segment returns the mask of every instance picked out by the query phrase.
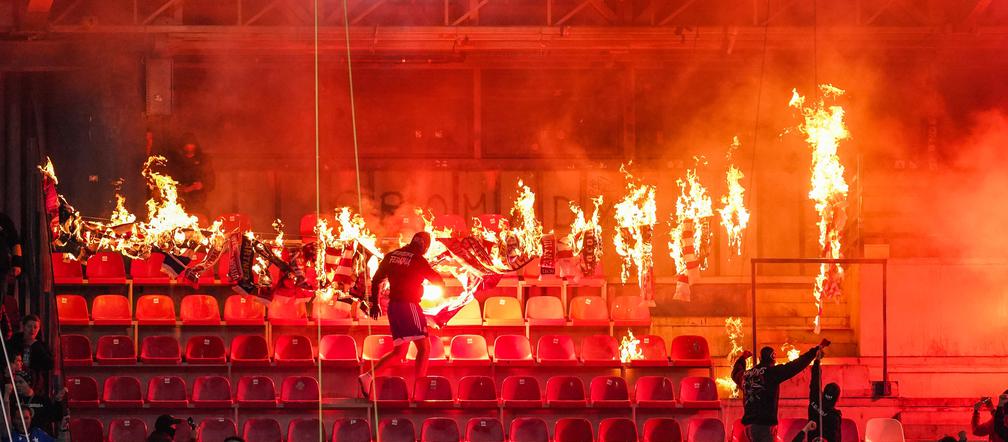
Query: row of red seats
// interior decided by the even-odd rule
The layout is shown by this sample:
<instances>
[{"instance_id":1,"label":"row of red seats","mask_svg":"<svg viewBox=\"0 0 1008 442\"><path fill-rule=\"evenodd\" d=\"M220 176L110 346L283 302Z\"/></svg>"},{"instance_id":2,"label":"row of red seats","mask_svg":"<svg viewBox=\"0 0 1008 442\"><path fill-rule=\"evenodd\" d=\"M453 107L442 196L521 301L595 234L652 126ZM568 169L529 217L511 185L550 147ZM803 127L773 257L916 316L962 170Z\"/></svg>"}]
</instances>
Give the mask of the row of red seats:
<instances>
[{"instance_id":1,"label":"row of red seats","mask_svg":"<svg viewBox=\"0 0 1008 442\"><path fill-rule=\"evenodd\" d=\"M449 324L461 326L522 326L526 324L533 326L608 326L610 322L619 327L645 326L650 324L650 314L646 304L637 296L621 296L614 299L611 310L600 296L580 296L572 298L567 315L560 299L552 296L538 296L529 298L523 315L521 303L515 297L499 296L488 298L484 303L482 311L478 302L473 302L464 307ZM324 325L352 325L351 307L347 304L335 301L313 303L310 317L303 304L272 303L268 309L242 295L232 295L226 299L223 311L223 322L234 325L263 325L265 316L273 325L306 325L318 319ZM139 325L174 325L178 319L182 325L221 325L221 310L215 297L205 294L194 294L183 297L177 318L173 299L167 295L151 294L137 298L135 318ZM125 296L112 294L99 295L94 298L89 312L86 299L80 295L63 294L57 296L58 317L61 325L130 325L133 318L130 302Z\"/></svg>"},{"instance_id":2,"label":"row of red seats","mask_svg":"<svg viewBox=\"0 0 1008 442\"><path fill-rule=\"evenodd\" d=\"M535 417L521 417L513 419L506 435L501 421L495 418L473 418L468 420L463 435L453 419L434 417L423 420L419 437L422 442L464 441L469 442L581 442L598 440L600 442L635 442L639 439L637 427L632 420L624 418L606 418L599 423L597 440L591 422L581 418L562 418L556 421L553 430L554 438L550 438L550 430L545 420ZM279 421L268 418L253 418L245 421L240 434L246 442L316 442L327 440L334 442L369 442L373 440L371 426L367 420L354 418L337 419L333 424L329 439L320 431L325 427L316 419L295 418L288 423L285 440ZM724 427L720 420L713 418L694 418L689 421L685 440L679 423L673 418L652 418L645 420L639 436L641 442L725 442ZM143 421L133 418L114 419L109 423L108 439L103 439L104 427L100 420L89 418L71 420L70 433L76 442L144 442L147 426ZM385 442L415 442L418 436L412 420L397 418L384 418L378 424L378 440ZM202 420L197 429L197 442L216 442L239 434L235 423L226 417Z\"/></svg>"},{"instance_id":3,"label":"row of red seats","mask_svg":"<svg viewBox=\"0 0 1008 442\"><path fill-rule=\"evenodd\" d=\"M396 376L378 376L369 398L381 407L406 408L412 405L423 408L498 408L531 409L546 406L552 408L629 408L633 406L640 408L671 409L676 407L693 409L716 408L720 405L714 380L703 377L686 377L680 381L678 399L672 379L660 376L643 376L637 380L631 397L625 379L617 376L599 376L592 379L587 392L581 379L573 376L555 376L548 379L544 391L536 378L529 376L509 376L501 383L500 394L492 378L485 376L466 376L459 380L458 395L454 395L449 379L441 376L429 376L416 382L411 392L403 378ZM139 379L131 376L111 376L105 379L101 394L93 377L72 377L68 379L68 402L71 407L133 408L145 405L162 408L219 408L237 405L244 407L269 408L282 404L285 408L318 407L320 398L319 382L308 375L285 377L278 396L274 382L266 376L242 376L233 395L229 378L219 376L201 376L196 378L190 395L185 380L177 376L156 376L149 379L145 397Z\"/></svg>"},{"instance_id":4,"label":"row of red seats","mask_svg":"<svg viewBox=\"0 0 1008 442\"><path fill-rule=\"evenodd\" d=\"M184 361L190 364L225 364L229 360L236 366L258 366L274 364L281 366L310 366L318 362L331 365L356 366L362 361L375 361L393 350L393 341L390 335L371 335L366 337L360 354L354 337L348 335L332 334L321 336L317 350L308 337L300 335L278 335L271 351L268 341L262 335L238 335L233 338L228 353L221 337L212 335L190 337L185 345ZM452 338L447 352L440 338L431 338L431 365L486 366L493 364L505 366L575 366L618 367L622 365L619 345L614 337L607 335L591 335L583 337L577 349L573 338L567 335L547 335L540 337L534 354L529 339L522 335L502 335L495 339L492 354L483 335L457 335ZM90 339L83 335L66 334L60 337L64 366L117 365L135 365L138 360L133 339L126 335L106 335L99 338L93 354ZM672 340L670 360L663 338L648 334L640 338L641 358L630 361L629 366L661 366L710 367L711 363L707 342L702 336L678 336ZM181 364L184 358L179 342L173 335L145 336L140 347L139 361L146 364ZM412 359L416 349L412 344L407 358Z\"/></svg>"}]
</instances>

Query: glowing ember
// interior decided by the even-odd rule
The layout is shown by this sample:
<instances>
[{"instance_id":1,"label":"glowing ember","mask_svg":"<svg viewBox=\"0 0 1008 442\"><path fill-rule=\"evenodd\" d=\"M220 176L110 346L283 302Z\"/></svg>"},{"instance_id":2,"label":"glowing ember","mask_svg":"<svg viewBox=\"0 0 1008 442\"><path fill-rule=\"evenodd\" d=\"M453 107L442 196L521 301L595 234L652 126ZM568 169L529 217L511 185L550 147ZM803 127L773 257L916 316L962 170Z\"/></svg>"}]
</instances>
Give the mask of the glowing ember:
<instances>
[{"instance_id":1,"label":"glowing ember","mask_svg":"<svg viewBox=\"0 0 1008 442\"><path fill-rule=\"evenodd\" d=\"M786 354L789 361L793 361L797 359L801 356L801 352L793 345L786 341L779 349Z\"/></svg>"},{"instance_id":2,"label":"glowing ember","mask_svg":"<svg viewBox=\"0 0 1008 442\"><path fill-rule=\"evenodd\" d=\"M731 348L727 356L728 364L733 364L736 359L742 354L743 350L741 342L744 337L742 325L742 319L739 317L728 317L725 321L725 332L729 340ZM717 384L726 390L731 391L731 398L735 398L739 397L739 391L737 386L730 376L723 376L716 379Z\"/></svg>"},{"instance_id":3,"label":"glowing ember","mask_svg":"<svg viewBox=\"0 0 1008 442\"><path fill-rule=\"evenodd\" d=\"M822 100L811 106L805 106L805 99L794 90L789 105L800 110L804 120L798 127L799 131L806 135L805 141L812 147L812 174L809 198L813 200L818 214L819 240L822 258L841 259L841 236L846 220L845 210L848 186L843 176L844 170L837 154L839 142L850 137L843 120L845 110L839 105L827 106ZM816 334L821 331L821 319L824 299L837 299L841 292L841 284L843 277L843 268L838 264L825 264L820 264L820 271L816 279L814 294L817 310L814 326ZM835 99L845 92L830 85L821 85L820 89L824 98Z\"/></svg>"},{"instance_id":4,"label":"glowing ember","mask_svg":"<svg viewBox=\"0 0 1008 442\"><path fill-rule=\"evenodd\" d=\"M627 363L633 360L639 360L644 358L643 351L639 348L640 340L633 336L632 330L627 329L627 335L622 338L620 346L620 358L622 363Z\"/></svg>"},{"instance_id":5,"label":"glowing ember","mask_svg":"<svg viewBox=\"0 0 1008 442\"><path fill-rule=\"evenodd\" d=\"M632 267L637 269L638 282L643 292L653 266L653 256L652 233L656 220L655 186L642 184L627 171L624 165L620 167L627 180L627 191L625 197L614 206L615 212L616 230L613 241L617 254L622 257L621 280L624 284L628 280Z\"/></svg>"},{"instance_id":6,"label":"glowing ember","mask_svg":"<svg viewBox=\"0 0 1008 442\"><path fill-rule=\"evenodd\" d=\"M735 249L736 255L741 256L742 250L742 234L747 226L750 215L744 204L744 194L745 190L741 182L744 175L735 165L730 163L726 175L728 193L721 198L723 207L718 210L721 220L721 225L725 228L728 240L728 246ZM739 147L738 137L734 137L732 147L729 151L728 158L730 162L734 151Z\"/></svg>"},{"instance_id":7,"label":"glowing ember","mask_svg":"<svg viewBox=\"0 0 1008 442\"><path fill-rule=\"evenodd\" d=\"M423 287L422 301L434 303L438 303L444 299L444 291L442 287L437 285L430 284L424 280Z\"/></svg>"}]
</instances>

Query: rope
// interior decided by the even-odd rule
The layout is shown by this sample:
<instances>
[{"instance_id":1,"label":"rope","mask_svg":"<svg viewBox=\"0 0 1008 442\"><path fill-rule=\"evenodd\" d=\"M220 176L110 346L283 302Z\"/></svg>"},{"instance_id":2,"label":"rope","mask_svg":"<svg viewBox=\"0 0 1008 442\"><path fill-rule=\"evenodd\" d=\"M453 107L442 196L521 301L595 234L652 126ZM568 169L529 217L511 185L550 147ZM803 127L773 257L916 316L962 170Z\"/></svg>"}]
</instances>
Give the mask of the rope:
<instances>
[{"instance_id":1,"label":"rope","mask_svg":"<svg viewBox=\"0 0 1008 442\"><path fill-rule=\"evenodd\" d=\"M762 104L762 94L764 86L767 51L768 34L770 11L770 0L766 0L767 19L764 23L764 33L762 45L762 56L760 68L754 123L752 149L749 172L748 183L746 188L751 189L746 196L745 207L752 207L751 202L753 191L753 186L756 170L755 165L756 165L758 138L760 115ZM743 233L743 237L742 244L746 244L751 229L746 229ZM755 366L757 349L753 347L753 363ZM755 310L756 306L751 306Z\"/></svg>"},{"instance_id":2,"label":"rope","mask_svg":"<svg viewBox=\"0 0 1008 442\"><path fill-rule=\"evenodd\" d=\"M4 338L0 340L0 347L2 349L6 362L5 364L12 383L12 395L14 396L19 415L18 416L22 423L24 429L27 431L27 426L25 421L24 421L21 401L14 384L14 379L15 379L9 359L11 359L6 355L9 355ZM6 407L0 405L0 412L3 412L5 417L5 425L7 428L8 437L12 440L10 429L10 425L7 419L7 412ZM9 398L1 398L0 403L6 403Z\"/></svg>"},{"instance_id":3,"label":"rope","mask_svg":"<svg viewBox=\"0 0 1008 442\"><path fill-rule=\"evenodd\" d=\"M314 131L315 177L315 206L316 224L320 216L320 165L319 94L320 85L319 76L319 4L318 0L313 0L313 44L314 108ZM318 395L319 403L318 408L319 442L324 442L325 428L323 421L323 413L322 392L323 378L321 354L317 363L317 373L320 387ZM321 318L315 318L317 326L317 342L321 344L322 335ZM317 300L313 300L313 307Z\"/></svg>"}]
</instances>

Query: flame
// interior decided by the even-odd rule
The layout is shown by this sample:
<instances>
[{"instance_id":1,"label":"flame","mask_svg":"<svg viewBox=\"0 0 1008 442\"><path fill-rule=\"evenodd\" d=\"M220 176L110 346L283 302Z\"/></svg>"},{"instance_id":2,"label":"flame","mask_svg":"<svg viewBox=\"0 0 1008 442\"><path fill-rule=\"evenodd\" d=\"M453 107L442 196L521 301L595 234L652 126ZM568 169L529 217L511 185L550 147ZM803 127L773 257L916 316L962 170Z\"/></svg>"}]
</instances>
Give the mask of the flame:
<instances>
[{"instance_id":1,"label":"flame","mask_svg":"<svg viewBox=\"0 0 1008 442\"><path fill-rule=\"evenodd\" d=\"M125 207L126 198L117 192L116 195L116 208L114 209L110 218L110 225L116 225L129 224L136 221L136 216L128 211Z\"/></svg>"},{"instance_id":2,"label":"flame","mask_svg":"<svg viewBox=\"0 0 1008 442\"><path fill-rule=\"evenodd\" d=\"M423 288L422 301L437 304L444 300L444 291L442 287L437 285L431 284L425 280L423 283Z\"/></svg>"},{"instance_id":3,"label":"flame","mask_svg":"<svg viewBox=\"0 0 1008 442\"><path fill-rule=\"evenodd\" d=\"M528 186L524 185L523 181L519 180L518 186L521 190L515 201L510 213L513 227L510 232L518 240L518 255L530 257L542 255L542 244L543 228L535 213L535 195Z\"/></svg>"},{"instance_id":4,"label":"flame","mask_svg":"<svg viewBox=\"0 0 1008 442\"><path fill-rule=\"evenodd\" d=\"M424 257L430 261L441 255L448 250L440 241L436 241L436 238L448 238L453 236L453 230L448 227L443 227L439 228L434 226L434 215L430 209L415 208L414 211L421 219L424 225L424 231L428 232L432 238L432 242ZM405 246L404 241L400 240L401 244Z\"/></svg>"},{"instance_id":5,"label":"flame","mask_svg":"<svg viewBox=\"0 0 1008 442\"><path fill-rule=\"evenodd\" d=\"M779 349L786 354L789 362L797 359L801 356L801 352L793 345L786 341Z\"/></svg>"},{"instance_id":6,"label":"flame","mask_svg":"<svg viewBox=\"0 0 1008 442\"><path fill-rule=\"evenodd\" d=\"M721 198L723 207L718 210L721 220L721 225L725 228L730 248L735 248L736 255L741 256L742 250L742 234L748 223L750 215L744 204L744 194L745 190L741 183L744 174L733 164L729 164L726 176L728 193ZM734 137L728 156L730 162L733 153L739 146L738 138Z\"/></svg>"},{"instance_id":7,"label":"flame","mask_svg":"<svg viewBox=\"0 0 1008 442\"><path fill-rule=\"evenodd\" d=\"M627 335L622 338L620 346L620 359L623 364L627 363L633 360L639 360L644 358L643 351L639 348L640 340L633 335L632 331L628 328Z\"/></svg>"},{"instance_id":8,"label":"flame","mask_svg":"<svg viewBox=\"0 0 1008 442\"><path fill-rule=\"evenodd\" d=\"M695 169L687 169L685 181L681 179L676 181L681 191L676 203L676 213L672 220L673 228L671 229L669 247L671 256L675 262L677 273L682 274L687 271L686 244L689 238L682 238L690 223L693 229L692 242L694 254L700 261L701 270L707 268L706 254L701 251L707 250L710 239L709 227L705 219L713 216L712 201L705 188L700 182Z\"/></svg>"},{"instance_id":9,"label":"flame","mask_svg":"<svg viewBox=\"0 0 1008 442\"><path fill-rule=\"evenodd\" d=\"M842 258L841 234L846 220L845 210L848 187L843 175L844 169L837 154L839 143L850 135L844 123L844 109L838 105L827 106L822 99L812 106L805 107L805 98L794 91L789 105L800 110L804 120L798 127L800 132L806 135L805 141L812 147L812 174L809 198L815 202L815 208L819 216L818 225L821 256L833 259ZM820 333L823 300L835 298L841 294L840 284L843 278L843 268L838 264L825 264L820 264L820 271L817 277L813 294L817 307L817 314L814 323L815 332ZM824 98L836 99L845 91L827 84L819 86Z\"/></svg>"},{"instance_id":10,"label":"flame","mask_svg":"<svg viewBox=\"0 0 1008 442\"><path fill-rule=\"evenodd\" d=\"M54 185L58 185L58 179L54 170L53 164L50 158L47 155L45 165L37 166L40 171L53 182Z\"/></svg>"},{"instance_id":11,"label":"flame","mask_svg":"<svg viewBox=\"0 0 1008 442\"><path fill-rule=\"evenodd\" d=\"M534 258L542 255L542 246L543 228L535 213L535 195L528 186L524 185L523 181L518 180L519 193L510 212L511 220L501 218L497 226L484 226L479 218L474 218L471 233L473 237L481 239L486 247L492 262L487 266L501 273L506 273Z\"/></svg>"},{"instance_id":12,"label":"flame","mask_svg":"<svg viewBox=\"0 0 1008 442\"><path fill-rule=\"evenodd\" d=\"M142 173L151 189L152 196L146 203L148 211L148 219L141 228L146 237L151 239L150 243L158 245L167 250L173 250L185 242L188 233L199 232L198 219L186 212L178 200L177 186L178 182L169 176L154 170L154 166L163 166L167 160L161 156L151 156L145 163Z\"/></svg>"},{"instance_id":13,"label":"flame","mask_svg":"<svg viewBox=\"0 0 1008 442\"><path fill-rule=\"evenodd\" d=\"M731 348L727 356L730 365L742 354L743 348L741 342L744 337L741 317L728 317L725 321L725 332L729 340ZM739 397L739 390L733 379L729 376L723 376L716 379L716 383L723 389L731 392L730 398L735 398Z\"/></svg>"},{"instance_id":14,"label":"flame","mask_svg":"<svg viewBox=\"0 0 1008 442\"><path fill-rule=\"evenodd\" d=\"M594 209L591 218L586 218L585 214L578 204L572 201L570 203L570 208L574 215L574 219L571 225L571 230L565 240L574 256L580 255L583 250L585 236L589 232L593 232L594 236L597 240L601 238L602 229L599 220L599 211L604 198L600 195L592 199ZM600 243L595 247L595 254L596 260L601 259L602 249Z\"/></svg>"},{"instance_id":15,"label":"flame","mask_svg":"<svg viewBox=\"0 0 1008 442\"><path fill-rule=\"evenodd\" d=\"M653 248L651 237L656 220L655 186L651 185L641 184L628 172L624 164L619 170L625 175L627 183L627 192L621 201L614 205L616 226L616 230L613 241L617 254L622 256L621 281L625 283L629 279L630 269L636 267L639 283L643 284L647 273L653 266Z\"/></svg>"}]
</instances>

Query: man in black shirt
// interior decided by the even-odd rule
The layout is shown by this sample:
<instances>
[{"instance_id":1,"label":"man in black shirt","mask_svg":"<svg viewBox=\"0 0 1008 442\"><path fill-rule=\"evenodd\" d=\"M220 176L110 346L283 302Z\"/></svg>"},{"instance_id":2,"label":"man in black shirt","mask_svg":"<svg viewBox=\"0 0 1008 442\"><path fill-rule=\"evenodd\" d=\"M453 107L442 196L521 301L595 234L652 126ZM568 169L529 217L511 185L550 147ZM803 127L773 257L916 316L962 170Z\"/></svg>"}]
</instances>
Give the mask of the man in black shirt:
<instances>
[{"instance_id":1,"label":"man in black shirt","mask_svg":"<svg viewBox=\"0 0 1008 442\"><path fill-rule=\"evenodd\" d=\"M746 427L747 434L751 442L774 442L774 429L779 421L777 420L780 384L795 376L810 364L821 349L828 346L830 342L824 338L819 346L814 347L803 354L797 359L781 365L776 365L774 350L770 347L763 347L760 352L760 361L752 369L746 370L746 354L735 362L732 373L732 379L741 389L743 395L744 411L742 422Z\"/></svg>"},{"instance_id":2,"label":"man in black shirt","mask_svg":"<svg viewBox=\"0 0 1008 442\"><path fill-rule=\"evenodd\" d=\"M30 314L23 317L21 323L21 331L14 334L5 345L10 356L21 355L24 366L23 370L15 374L24 378L32 388L38 391L48 391L48 376L54 365L54 360L47 344L37 337L40 330L40 320L38 316Z\"/></svg>"},{"instance_id":3,"label":"man in black shirt","mask_svg":"<svg viewBox=\"0 0 1008 442\"><path fill-rule=\"evenodd\" d=\"M389 285L388 319L393 338L394 349L375 364L372 371L363 373L358 379L365 394L369 392L374 372L393 361L401 361L406 355L410 342L415 342L417 349L415 372L415 379L420 379L426 376L430 344L427 336L426 319L420 304L423 293L423 282L427 280L436 285L443 286L443 279L427 262L424 255L431 243L431 236L426 232L417 232L409 244L386 255L378 267L372 281L371 288L370 315L376 319L379 313L378 296L381 284L387 278Z\"/></svg>"},{"instance_id":4,"label":"man in black shirt","mask_svg":"<svg viewBox=\"0 0 1008 442\"><path fill-rule=\"evenodd\" d=\"M185 134L183 138L181 150L170 160L168 166L173 179L179 182L178 193L188 211L194 213L207 214L206 199L208 194L215 187L215 174L209 157L205 155L193 134Z\"/></svg>"}]
</instances>

